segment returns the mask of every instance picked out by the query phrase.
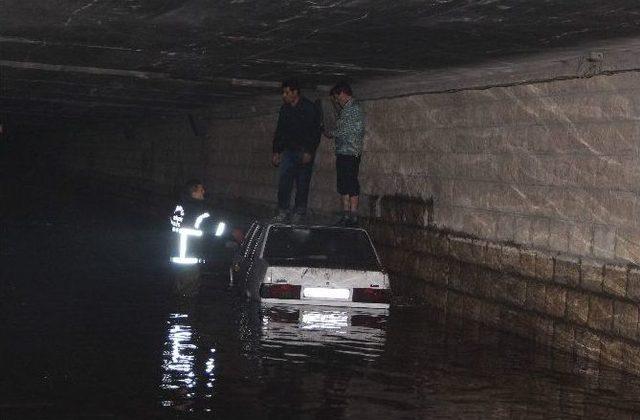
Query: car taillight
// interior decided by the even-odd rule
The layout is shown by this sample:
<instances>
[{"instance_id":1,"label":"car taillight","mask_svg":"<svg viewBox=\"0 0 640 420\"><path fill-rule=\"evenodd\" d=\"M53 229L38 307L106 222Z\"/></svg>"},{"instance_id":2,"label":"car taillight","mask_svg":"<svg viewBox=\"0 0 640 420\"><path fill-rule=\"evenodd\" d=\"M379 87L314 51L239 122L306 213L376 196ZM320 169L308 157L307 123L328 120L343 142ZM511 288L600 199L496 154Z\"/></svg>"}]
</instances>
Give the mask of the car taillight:
<instances>
[{"instance_id":1,"label":"car taillight","mask_svg":"<svg viewBox=\"0 0 640 420\"><path fill-rule=\"evenodd\" d=\"M390 291L386 289L360 288L354 288L352 302L375 303L390 303Z\"/></svg>"},{"instance_id":2,"label":"car taillight","mask_svg":"<svg viewBox=\"0 0 640 420\"><path fill-rule=\"evenodd\" d=\"M263 298L292 299L300 299L301 285L277 284L262 284L260 288L260 296Z\"/></svg>"}]
</instances>

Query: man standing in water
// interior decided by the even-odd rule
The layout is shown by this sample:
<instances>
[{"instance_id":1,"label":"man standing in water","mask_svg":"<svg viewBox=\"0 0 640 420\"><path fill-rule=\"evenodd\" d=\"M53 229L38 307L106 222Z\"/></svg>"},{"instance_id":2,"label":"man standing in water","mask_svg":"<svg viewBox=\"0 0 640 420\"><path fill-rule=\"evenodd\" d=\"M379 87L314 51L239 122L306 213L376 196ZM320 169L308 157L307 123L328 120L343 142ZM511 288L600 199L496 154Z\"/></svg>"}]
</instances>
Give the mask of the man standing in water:
<instances>
[{"instance_id":1,"label":"man standing in water","mask_svg":"<svg viewBox=\"0 0 640 420\"><path fill-rule=\"evenodd\" d=\"M272 164L279 168L278 199L278 214L273 221L283 223L301 223L306 217L309 189L316 149L319 143L321 134L321 117L318 108L308 99L300 94L300 87L297 81L289 78L282 83L282 94L283 104L280 109L276 130L273 141L273 147ZM296 188L293 212L289 214L290 198L294 183Z\"/></svg>"},{"instance_id":2,"label":"man standing in water","mask_svg":"<svg viewBox=\"0 0 640 420\"><path fill-rule=\"evenodd\" d=\"M201 181L194 179L187 181L180 201L176 206L170 220L172 231L178 235L176 240L177 246L171 261L175 267L174 278L174 285L175 293L181 297L192 297L197 295L200 285L200 264L204 262L203 245L203 228L206 224L205 220L209 218L210 214L204 200L205 189Z\"/></svg>"},{"instance_id":3,"label":"man standing in water","mask_svg":"<svg viewBox=\"0 0 640 420\"><path fill-rule=\"evenodd\" d=\"M330 92L331 99L341 108L338 116L335 129L329 132L325 132L324 135L335 140L337 186L337 190L341 197L343 213L337 225L354 227L359 225L357 213L358 209L360 188L358 177L364 139L365 129L364 114L359 104L355 101L350 85L345 82L338 82Z\"/></svg>"}]
</instances>

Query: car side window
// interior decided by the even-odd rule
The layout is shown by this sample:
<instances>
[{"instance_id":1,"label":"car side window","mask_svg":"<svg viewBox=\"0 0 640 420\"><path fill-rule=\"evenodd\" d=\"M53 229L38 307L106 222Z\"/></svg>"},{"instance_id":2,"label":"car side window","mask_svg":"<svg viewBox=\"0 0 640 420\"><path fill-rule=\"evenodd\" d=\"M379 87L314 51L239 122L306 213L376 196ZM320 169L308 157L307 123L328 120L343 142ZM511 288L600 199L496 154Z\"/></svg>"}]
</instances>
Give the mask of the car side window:
<instances>
[{"instance_id":1,"label":"car side window","mask_svg":"<svg viewBox=\"0 0 640 420\"><path fill-rule=\"evenodd\" d=\"M249 256L252 258L254 257L256 252L259 247L259 245L262 241L260 240L262 235L263 230L264 232L264 228L263 226L259 226L256 230L254 234L254 238L251 245L251 248Z\"/></svg>"},{"instance_id":2,"label":"car side window","mask_svg":"<svg viewBox=\"0 0 640 420\"><path fill-rule=\"evenodd\" d=\"M257 251L261 242L262 236L262 232L265 230L263 226L258 226L255 231L251 242L248 247L249 253L248 251L247 258L249 259L248 263L249 265L247 269L247 276L250 276L252 271L257 254Z\"/></svg>"},{"instance_id":3,"label":"car side window","mask_svg":"<svg viewBox=\"0 0 640 420\"><path fill-rule=\"evenodd\" d=\"M251 254L256 241L262 228L262 227L259 223L255 223L255 227L248 238L247 244L246 248L243 253L243 256L246 260Z\"/></svg>"},{"instance_id":4,"label":"car side window","mask_svg":"<svg viewBox=\"0 0 640 420\"><path fill-rule=\"evenodd\" d=\"M251 243L258 224L257 222L253 222L243 240L240 246L239 250L243 257L244 258L246 258L250 243Z\"/></svg>"}]
</instances>

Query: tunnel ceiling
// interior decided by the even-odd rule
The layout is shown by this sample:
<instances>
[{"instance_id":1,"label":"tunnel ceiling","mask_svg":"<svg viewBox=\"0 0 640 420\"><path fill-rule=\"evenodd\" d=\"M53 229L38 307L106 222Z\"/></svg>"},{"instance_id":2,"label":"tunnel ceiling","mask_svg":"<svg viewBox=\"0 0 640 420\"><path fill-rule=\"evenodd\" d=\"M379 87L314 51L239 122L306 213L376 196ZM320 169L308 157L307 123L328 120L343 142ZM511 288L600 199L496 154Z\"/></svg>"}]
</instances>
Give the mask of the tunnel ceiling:
<instances>
[{"instance_id":1,"label":"tunnel ceiling","mask_svg":"<svg viewBox=\"0 0 640 420\"><path fill-rule=\"evenodd\" d=\"M277 90L278 81L289 75L297 76L307 86L332 84L337 78L346 77L358 81L370 78L409 74L435 68L470 63L517 54L525 54L597 40L637 35L640 31L640 3L636 0L434 0L427 1L353 0L278 1L269 0L0 0L0 67L1 75L0 112L30 118L91 116L105 118L181 113L229 100Z\"/></svg>"}]
</instances>

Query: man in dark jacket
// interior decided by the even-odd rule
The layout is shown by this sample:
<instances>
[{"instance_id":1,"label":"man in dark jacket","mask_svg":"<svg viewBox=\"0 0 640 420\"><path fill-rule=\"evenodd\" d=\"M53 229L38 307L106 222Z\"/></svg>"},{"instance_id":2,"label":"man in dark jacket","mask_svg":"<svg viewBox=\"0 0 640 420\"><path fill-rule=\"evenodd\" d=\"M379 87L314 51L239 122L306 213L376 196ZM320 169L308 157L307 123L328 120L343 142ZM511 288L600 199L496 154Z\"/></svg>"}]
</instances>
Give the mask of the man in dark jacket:
<instances>
[{"instance_id":1,"label":"man in dark jacket","mask_svg":"<svg viewBox=\"0 0 640 420\"><path fill-rule=\"evenodd\" d=\"M274 220L278 222L288 222L297 223L302 221L306 215L309 189L316 149L320 140L322 118L318 107L312 102L300 94L300 87L296 80L290 79L282 82L282 98L284 103L280 108L276 131L274 136L272 162L274 166L279 167L278 206L278 214ZM293 212L290 219L289 211L291 194L295 182L296 190Z\"/></svg>"}]
</instances>

